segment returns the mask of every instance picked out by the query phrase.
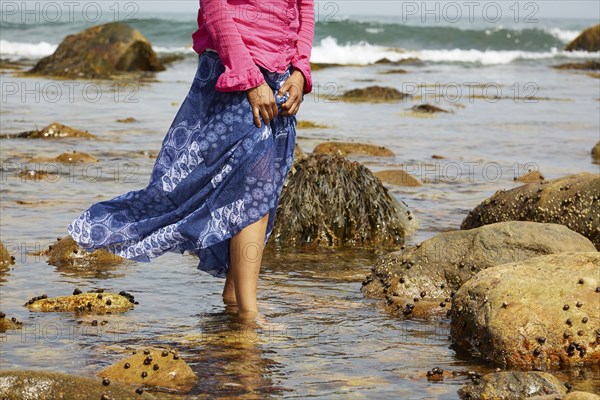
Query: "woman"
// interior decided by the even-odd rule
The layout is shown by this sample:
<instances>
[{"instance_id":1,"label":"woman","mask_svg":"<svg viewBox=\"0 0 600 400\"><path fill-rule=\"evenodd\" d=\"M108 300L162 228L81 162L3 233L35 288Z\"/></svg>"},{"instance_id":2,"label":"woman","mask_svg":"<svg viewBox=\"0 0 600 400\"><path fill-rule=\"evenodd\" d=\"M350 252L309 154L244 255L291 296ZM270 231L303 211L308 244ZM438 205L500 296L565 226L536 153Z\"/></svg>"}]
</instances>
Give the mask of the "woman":
<instances>
[{"instance_id":1,"label":"woman","mask_svg":"<svg viewBox=\"0 0 600 400\"><path fill-rule=\"evenodd\" d=\"M226 278L223 293L225 304L237 304L239 314L254 317L257 313L256 290L264 246L272 230L281 190L292 161L295 144L295 118L304 94L312 90L309 62L314 31L313 0L275 0L270 2L233 0L201 0L198 15L198 28L192 36L194 49L199 55L198 67L191 88L164 139L147 187L93 205L68 226L69 233L80 246L89 251L104 248L117 255L137 261L148 261L168 251L196 253L200 259L199 268L217 277Z\"/></svg>"}]
</instances>

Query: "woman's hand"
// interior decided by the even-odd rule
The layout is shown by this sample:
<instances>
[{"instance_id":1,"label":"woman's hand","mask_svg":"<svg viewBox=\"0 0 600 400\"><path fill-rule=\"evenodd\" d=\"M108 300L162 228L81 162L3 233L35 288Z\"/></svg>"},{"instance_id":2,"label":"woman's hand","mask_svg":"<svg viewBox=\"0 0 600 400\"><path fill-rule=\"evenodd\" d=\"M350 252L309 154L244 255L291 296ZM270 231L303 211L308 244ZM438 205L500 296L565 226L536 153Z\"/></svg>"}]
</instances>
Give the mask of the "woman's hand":
<instances>
[{"instance_id":1,"label":"woman's hand","mask_svg":"<svg viewBox=\"0 0 600 400\"><path fill-rule=\"evenodd\" d=\"M285 82L278 94L281 96L287 92L289 95L288 100L280 106L282 110L281 115L288 116L295 115L298 111L302 101L303 89L305 83L305 79L301 71L295 70Z\"/></svg>"},{"instance_id":2,"label":"woman's hand","mask_svg":"<svg viewBox=\"0 0 600 400\"><path fill-rule=\"evenodd\" d=\"M247 96L253 113L255 126L256 125L259 129L261 126L260 116L267 125L278 114L278 110L273 92L271 88L267 83L260 84L260 86L247 90Z\"/></svg>"}]
</instances>

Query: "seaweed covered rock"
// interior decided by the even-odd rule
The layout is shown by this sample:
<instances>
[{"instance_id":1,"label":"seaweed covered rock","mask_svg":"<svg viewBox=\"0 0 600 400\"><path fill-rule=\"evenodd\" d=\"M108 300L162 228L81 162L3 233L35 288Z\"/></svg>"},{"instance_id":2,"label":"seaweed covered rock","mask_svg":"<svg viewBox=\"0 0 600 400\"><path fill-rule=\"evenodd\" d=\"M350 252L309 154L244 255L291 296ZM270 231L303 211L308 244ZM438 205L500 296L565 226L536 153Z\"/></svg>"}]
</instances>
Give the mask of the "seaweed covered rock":
<instances>
[{"instance_id":1,"label":"seaweed covered rock","mask_svg":"<svg viewBox=\"0 0 600 400\"><path fill-rule=\"evenodd\" d=\"M600 62L593 60L588 60L588 61L577 63L567 63L554 66L555 69L566 70L586 70L590 71L600 70Z\"/></svg>"},{"instance_id":2,"label":"seaweed covered rock","mask_svg":"<svg viewBox=\"0 0 600 400\"><path fill-rule=\"evenodd\" d=\"M12 330L21 329L23 324L14 317L10 318L7 318L5 313L0 311L0 332L4 332L8 330Z\"/></svg>"},{"instance_id":3,"label":"seaweed covered rock","mask_svg":"<svg viewBox=\"0 0 600 400\"><path fill-rule=\"evenodd\" d=\"M0 135L0 138L16 138L39 139L69 138L95 138L95 136L86 131L79 130L53 121L51 124L38 130L28 131L15 134L6 134Z\"/></svg>"},{"instance_id":4,"label":"seaweed covered rock","mask_svg":"<svg viewBox=\"0 0 600 400\"><path fill-rule=\"evenodd\" d=\"M145 391L140 387L131 386L89 377L77 376L54 372L26 370L0 370L0 398L4 400L45 400L49 399L58 400L76 400L105 399L134 400L154 399L155 397Z\"/></svg>"},{"instance_id":5,"label":"seaweed covered rock","mask_svg":"<svg viewBox=\"0 0 600 400\"><path fill-rule=\"evenodd\" d=\"M349 245L355 245L368 247L391 246L403 243L404 237L412 227L412 215L407 206L396 201L378 179L367 168L360 164L335 155L311 154L304 158L295 160L283 189L277 212L277 217L272 236L275 243L283 246L307 244L326 247Z\"/></svg>"},{"instance_id":6,"label":"seaweed covered rock","mask_svg":"<svg viewBox=\"0 0 600 400\"><path fill-rule=\"evenodd\" d=\"M53 76L74 79L78 78L97 79L107 79L116 78L120 75L131 76L131 73L145 71L161 71L165 69L155 54L150 43L140 32L123 22L113 22L91 27L76 34L67 36L52 55L43 58L27 73L31 74Z\"/></svg>"},{"instance_id":7,"label":"seaweed covered rock","mask_svg":"<svg viewBox=\"0 0 600 400\"><path fill-rule=\"evenodd\" d=\"M11 255L2 242L0 242L0 269L3 269L12 265L15 263L15 257Z\"/></svg>"},{"instance_id":8,"label":"seaweed covered rock","mask_svg":"<svg viewBox=\"0 0 600 400\"><path fill-rule=\"evenodd\" d=\"M600 24L598 24L585 30L576 38L567 45L566 48L567 51L574 51L581 50L591 52L596 52L600 51Z\"/></svg>"},{"instance_id":9,"label":"seaweed covered rock","mask_svg":"<svg viewBox=\"0 0 600 400\"><path fill-rule=\"evenodd\" d=\"M451 334L457 349L461 349L507 368L544 370L583 365L598 365L600 361L600 279L598 267L600 263L600 252L575 252L548 255L501 265L481 271L459 289L453 299L451 314Z\"/></svg>"},{"instance_id":10,"label":"seaweed covered rock","mask_svg":"<svg viewBox=\"0 0 600 400\"><path fill-rule=\"evenodd\" d=\"M121 257L113 254L104 249L99 249L92 252L91 253L81 248L69 235L63 238L58 238L56 242L48 247L43 254L48 255L48 264L56 266L75 265L114 264L119 263L125 260Z\"/></svg>"},{"instance_id":11,"label":"seaweed covered rock","mask_svg":"<svg viewBox=\"0 0 600 400\"><path fill-rule=\"evenodd\" d=\"M333 154L343 156L354 155L365 156L388 157L393 157L395 154L389 149L385 147L366 143L348 142L329 141L318 144L312 152L320 154Z\"/></svg>"},{"instance_id":12,"label":"seaweed covered rock","mask_svg":"<svg viewBox=\"0 0 600 400\"><path fill-rule=\"evenodd\" d=\"M103 314L109 312L124 312L129 310L134 307L134 300L133 296L126 292L115 293L100 291L92 291L94 292L82 293L81 292L67 296L61 296L50 298L46 295L37 296L29 300L25 305L30 311L57 312L69 312L73 311L84 312L90 312Z\"/></svg>"},{"instance_id":13,"label":"seaweed covered rock","mask_svg":"<svg viewBox=\"0 0 600 400\"><path fill-rule=\"evenodd\" d=\"M592 158L595 163L600 163L600 140L593 148L591 152Z\"/></svg>"},{"instance_id":14,"label":"seaweed covered rock","mask_svg":"<svg viewBox=\"0 0 600 400\"><path fill-rule=\"evenodd\" d=\"M590 239L599 250L600 246L600 174L582 173L575 175L544 182L526 184L507 191L499 191L472 210L462 223L461 229L470 229L492 223L512 220L541 222L562 224Z\"/></svg>"},{"instance_id":15,"label":"seaweed covered rock","mask_svg":"<svg viewBox=\"0 0 600 400\"><path fill-rule=\"evenodd\" d=\"M587 238L561 225L513 221L493 224L470 230L445 232L423 242L419 245L388 254L379 260L363 283L362 292L369 297L385 298L388 306L401 317L408 318L412 317L425 318L445 315L450 307L451 299L455 291L481 270L498 265L544 255L572 251L590 252L595 250L594 246Z\"/></svg>"},{"instance_id":16,"label":"seaweed covered rock","mask_svg":"<svg viewBox=\"0 0 600 400\"><path fill-rule=\"evenodd\" d=\"M458 393L461 399L468 400L493 399L496 400L516 400L523 399L535 396L548 395L561 395L566 393L566 388L558 379L549 373L543 372L504 371L495 373L487 374L463 386Z\"/></svg>"},{"instance_id":17,"label":"seaweed covered rock","mask_svg":"<svg viewBox=\"0 0 600 400\"><path fill-rule=\"evenodd\" d=\"M181 392L187 392L193 387L198 378L185 361L178 356L176 352L160 349L146 349L143 351L136 351L133 355L118 362L106 368L97 374L98 376L113 381L132 384L142 384L146 386L157 386L177 390Z\"/></svg>"},{"instance_id":18,"label":"seaweed covered rock","mask_svg":"<svg viewBox=\"0 0 600 400\"><path fill-rule=\"evenodd\" d=\"M378 177L383 182L398 186L412 187L421 186L419 180L410 174L403 170L384 170L375 172L374 175Z\"/></svg>"},{"instance_id":19,"label":"seaweed covered rock","mask_svg":"<svg viewBox=\"0 0 600 400\"><path fill-rule=\"evenodd\" d=\"M411 96L394 88L377 86L369 86L371 87L353 89L346 92L337 98L341 100L351 102L395 102L403 100Z\"/></svg>"}]
</instances>

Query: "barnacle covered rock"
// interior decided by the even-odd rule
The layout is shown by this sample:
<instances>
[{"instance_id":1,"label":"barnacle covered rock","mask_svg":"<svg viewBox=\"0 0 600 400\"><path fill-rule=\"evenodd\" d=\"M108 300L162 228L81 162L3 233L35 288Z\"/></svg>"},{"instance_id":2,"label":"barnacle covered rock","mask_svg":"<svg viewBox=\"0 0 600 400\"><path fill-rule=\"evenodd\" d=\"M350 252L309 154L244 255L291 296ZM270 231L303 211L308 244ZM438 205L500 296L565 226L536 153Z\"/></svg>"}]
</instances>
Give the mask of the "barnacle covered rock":
<instances>
[{"instance_id":1,"label":"barnacle covered rock","mask_svg":"<svg viewBox=\"0 0 600 400\"><path fill-rule=\"evenodd\" d=\"M461 229L471 229L484 225L498 222L516 220L562 224L590 239L597 249L600 249L600 174L582 173L575 175L539 183L526 184L507 191L499 191L472 210L462 223Z\"/></svg>"}]
</instances>

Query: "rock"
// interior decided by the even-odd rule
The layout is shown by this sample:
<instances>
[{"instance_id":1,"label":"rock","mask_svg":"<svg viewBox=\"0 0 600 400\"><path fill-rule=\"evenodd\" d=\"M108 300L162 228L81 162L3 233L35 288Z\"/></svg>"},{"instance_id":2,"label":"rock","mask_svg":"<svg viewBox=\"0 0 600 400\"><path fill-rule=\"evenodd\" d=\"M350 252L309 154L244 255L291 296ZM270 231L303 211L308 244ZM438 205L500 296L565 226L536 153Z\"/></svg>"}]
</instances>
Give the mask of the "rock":
<instances>
[{"instance_id":1,"label":"rock","mask_svg":"<svg viewBox=\"0 0 600 400\"><path fill-rule=\"evenodd\" d=\"M600 400L600 396L596 395L596 394L578 391L576 391L566 395L566 396L561 399L564 400Z\"/></svg>"},{"instance_id":2,"label":"rock","mask_svg":"<svg viewBox=\"0 0 600 400\"><path fill-rule=\"evenodd\" d=\"M343 156L353 155L387 157L393 157L395 154L390 150L385 147L371 144L362 143L329 141L318 144L313 151L314 153L327 154L333 154Z\"/></svg>"},{"instance_id":3,"label":"rock","mask_svg":"<svg viewBox=\"0 0 600 400\"><path fill-rule=\"evenodd\" d=\"M40 60L28 73L30 74L54 76L72 79L80 78L93 79L109 79L118 77L119 75L130 76L132 72L150 71L154 72L161 71L165 69L158 59L147 39L139 32L126 23L120 22L114 22L91 27L74 35L68 35L53 54Z\"/></svg>"},{"instance_id":4,"label":"rock","mask_svg":"<svg viewBox=\"0 0 600 400\"><path fill-rule=\"evenodd\" d=\"M294 154L294 158L302 158L306 156L306 154L296 142L295 147Z\"/></svg>"},{"instance_id":5,"label":"rock","mask_svg":"<svg viewBox=\"0 0 600 400\"><path fill-rule=\"evenodd\" d=\"M63 153L58 156L50 158L46 157L36 157L29 160L30 163L52 163L52 162L69 164L84 163L94 163L99 161L95 157L87 153L83 152L77 152L73 151Z\"/></svg>"},{"instance_id":6,"label":"rock","mask_svg":"<svg viewBox=\"0 0 600 400\"><path fill-rule=\"evenodd\" d=\"M45 127L40 130L28 131L15 134L6 134L0 135L0 138L16 138L39 139L66 138L95 138L95 136L86 131L79 130L53 121L51 124Z\"/></svg>"},{"instance_id":7,"label":"rock","mask_svg":"<svg viewBox=\"0 0 600 400\"><path fill-rule=\"evenodd\" d=\"M600 184L600 174L582 173L580 174L544 182L527 184L507 191L499 191L472 210L462 223L461 229L470 229L491 223L514 220L554 223L562 224L587 237L600 249Z\"/></svg>"},{"instance_id":8,"label":"rock","mask_svg":"<svg viewBox=\"0 0 600 400\"><path fill-rule=\"evenodd\" d=\"M408 73L408 71L403 69L391 69L393 70L388 70L381 73L383 74L403 74Z\"/></svg>"},{"instance_id":9,"label":"rock","mask_svg":"<svg viewBox=\"0 0 600 400\"><path fill-rule=\"evenodd\" d=\"M147 349L143 351L138 351L133 355L110 366L98 373L98 377L107 378L113 381L132 384L143 384L146 386L157 386L177 390L181 392L188 392L194 385L198 379L195 374L185 361L172 351L161 349ZM146 376L142 376L145 371Z\"/></svg>"},{"instance_id":10,"label":"rock","mask_svg":"<svg viewBox=\"0 0 600 400\"><path fill-rule=\"evenodd\" d=\"M5 268L15 263L15 257L10 255L10 254L2 242L0 242L0 268Z\"/></svg>"},{"instance_id":11,"label":"rock","mask_svg":"<svg viewBox=\"0 0 600 400\"><path fill-rule=\"evenodd\" d=\"M534 171L530 171L518 177L514 178L515 181L523 183L539 183L544 181L545 179L543 175L542 175L539 171L535 170Z\"/></svg>"},{"instance_id":12,"label":"rock","mask_svg":"<svg viewBox=\"0 0 600 400\"><path fill-rule=\"evenodd\" d=\"M85 311L103 314L109 312L125 312L134 307L133 297L109 292L89 292L78 294L49 298L45 295L32 298L25 305L30 311L57 312L68 312L77 311L81 312Z\"/></svg>"},{"instance_id":13,"label":"rock","mask_svg":"<svg viewBox=\"0 0 600 400\"><path fill-rule=\"evenodd\" d=\"M592 158L595 163L600 163L600 140L594 147L591 152Z\"/></svg>"},{"instance_id":14,"label":"rock","mask_svg":"<svg viewBox=\"0 0 600 400\"><path fill-rule=\"evenodd\" d=\"M410 95L401 92L394 88L375 86L370 86L370 87L354 89L346 92L337 98L341 100L353 102L389 102L400 101L406 98L410 97Z\"/></svg>"},{"instance_id":15,"label":"rock","mask_svg":"<svg viewBox=\"0 0 600 400\"><path fill-rule=\"evenodd\" d=\"M392 184L398 186L412 187L421 186L421 184L418 179L403 170L382 170L374 173L381 181Z\"/></svg>"},{"instance_id":16,"label":"rock","mask_svg":"<svg viewBox=\"0 0 600 400\"><path fill-rule=\"evenodd\" d=\"M48 264L56 266L75 265L79 265L115 264L125 261L122 257L113 254L104 249L99 249L90 253L80 247L69 235L58 240L47 249L43 253L48 256Z\"/></svg>"},{"instance_id":17,"label":"rock","mask_svg":"<svg viewBox=\"0 0 600 400\"><path fill-rule=\"evenodd\" d=\"M481 271L461 287L454 296L451 313L451 334L456 347L507 368L546 370L583 365L598 365L600 361L600 279L598 267L600 263L600 252L573 252L548 255L501 265Z\"/></svg>"},{"instance_id":18,"label":"rock","mask_svg":"<svg viewBox=\"0 0 600 400\"><path fill-rule=\"evenodd\" d=\"M377 178L365 166L336 155L311 154L304 158L295 160L283 189L272 236L275 243L281 245L297 245L308 244L326 247L346 245L373 247L396 245L403 243L405 234L412 228L412 215L405 205L397 202Z\"/></svg>"},{"instance_id":19,"label":"rock","mask_svg":"<svg viewBox=\"0 0 600 400\"><path fill-rule=\"evenodd\" d=\"M425 113L449 113L449 111L443 109L433 105L427 104L419 104L421 105L416 105L411 108L412 112Z\"/></svg>"},{"instance_id":20,"label":"rock","mask_svg":"<svg viewBox=\"0 0 600 400\"><path fill-rule=\"evenodd\" d=\"M133 123L138 121L135 118L131 117L126 117L128 118L121 119L117 119L116 122L121 123Z\"/></svg>"},{"instance_id":21,"label":"rock","mask_svg":"<svg viewBox=\"0 0 600 400\"><path fill-rule=\"evenodd\" d=\"M586 238L561 225L514 221L487 225L476 229L441 233L417 246L404 249L384 256L377 262L363 284L361 291L369 297L386 299L388 305L402 317L430 318L436 316L444 316L450 308L450 302L453 293L481 270L505 263L522 260L542 255L573 251L595 251L594 245Z\"/></svg>"},{"instance_id":22,"label":"rock","mask_svg":"<svg viewBox=\"0 0 600 400\"><path fill-rule=\"evenodd\" d=\"M566 50L571 51L581 50L591 52L596 52L600 51L600 24L599 24L585 30L576 38L572 42L567 45Z\"/></svg>"},{"instance_id":23,"label":"rock","mask_svg":"<svg viewBox=\"0 0 600 400\"><path fill-rule=\"evenodd\" d=\"M507 400L518 400L535 396L552 394L557 395L566 394L566 387L555 377L549 373L539 372L504 371L485 375L474 382L465 385L460 389L458 393L461 399L477 400L482 399Z\"/></svg>"},{"instance_id":24,"label":"rock","mask_svg":"<svg viewBox=\"0 0 600 400\"><path fill-rule=\"evenodd\" d=\"M392 61L386 58L383 58L376 61L375 64L394 65L415 65L420 66L424 64L424 62L418 58L412 57L408 57L410 58L401 59L396 61Z\"/></svg>"},{"instance_id":25,"label":"rock","mask_svg":"<svg viewBox=\"0 0 600 400\"><path fill-rule=\"evenodd\" d=\"M61 178L56 173L47 171L39 170L28 170L26 169L19 172L18 176L22 181L29 180L37 182L44 181L55 182Z\"/></svg>"},{"instance_id":26,"label":"rock","mask_svg":"<svg viewBox=\"0 0 600 400\"><path fill-rule=\"evenodd\" d=\"M296 127L298 129L316 129L329 128L329 126L322 124L317 123L310 121L298 121Z\"/></svg>"},{"instance_id":27,"label":"rock","mask_svg":"<svg viewBox=\"0 0 600 400\"><path fill-rule=\"evenodd\" d=\"M68 400L117 399L121 400L154 399L152 395L143 391L136 393L136 387L120 384L116 382L111 382L105 386L101 380L87 377L77 376L54 372L25 370L0 370L0 397L4 400L45 400L49 399L56 400Z\"/></svg>"},{"instance_id":28,"label":"rock","mask_svg":"<svg viewBox=\"0 0 600 400\"><path fill-rule=\"evenodd\" d=\"M5 313L1 312L0 313L0 332L5 332L8 330L12 330L21 329L23 324L14 317L10 318L6 317Z\"/></svg>"},{"instance_id":29,"label":"rock","mask_svg":"<svg viewBox=\"0 0 600 400\"><path fill-rule=\"evenodd\" d=\"M554 66L554 68L558 69L567 70L600 70L600 62L593 60L589 60L584 62L578 63L567 63Z\"/></svg>"}]
</instances>

